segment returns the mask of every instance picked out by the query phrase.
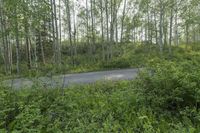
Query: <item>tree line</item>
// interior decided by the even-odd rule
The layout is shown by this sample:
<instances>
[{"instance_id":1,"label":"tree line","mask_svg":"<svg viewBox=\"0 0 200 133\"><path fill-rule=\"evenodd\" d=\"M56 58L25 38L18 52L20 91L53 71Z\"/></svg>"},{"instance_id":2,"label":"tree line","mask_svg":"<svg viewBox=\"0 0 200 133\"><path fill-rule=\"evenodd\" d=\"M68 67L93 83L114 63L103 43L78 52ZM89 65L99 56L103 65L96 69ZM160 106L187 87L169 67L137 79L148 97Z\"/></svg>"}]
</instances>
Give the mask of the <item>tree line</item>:
<instances>
[{"instance_id":1,"label":"tree line","mask_svg":"<svg viewBox=\"0 0 200 133\"><path fill-rule=\"evenodd\" d=\"M0 0L0 59L2 59L1 64L4 64L5 73L10 74L15 70L19 75L21 71L23 71L21 66L24 62L29 69L38 68L38 63L46 64L50 63L59 66L62 64L64 53L64 45L68 48L67 52L70 58L72 66L75 62L75 58L78 53L78 44L87 48L87 53L92 60L99 47L101 50L101 59L104 61L111 60L113 57L114 48L118 45L123 45L127 43L150 45L154 44L158 47L161 54L166 46L170 54L172 51L172 45L178 46L180 44L184 43L186 46L192 43L198 43L200 40L200 5L199 0L13 0Z\"/></svg>"}]
</instances>

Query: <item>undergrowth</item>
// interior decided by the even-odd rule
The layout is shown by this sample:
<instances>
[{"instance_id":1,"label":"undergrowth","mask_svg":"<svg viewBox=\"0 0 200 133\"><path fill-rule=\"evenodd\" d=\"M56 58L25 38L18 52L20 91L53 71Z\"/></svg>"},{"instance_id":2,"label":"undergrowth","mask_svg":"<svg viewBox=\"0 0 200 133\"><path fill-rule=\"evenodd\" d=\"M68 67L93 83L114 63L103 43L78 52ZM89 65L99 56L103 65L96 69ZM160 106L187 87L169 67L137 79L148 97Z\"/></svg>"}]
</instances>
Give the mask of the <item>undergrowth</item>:
<instances>
[{"instance_id":1,"label":"undergrowth","mask_svg":"<svg viewBox=\"0 0 200 133\"><path fill-rule=\"evenodd\" d=\"M29 132L46 132L50 133L69 132L120 132L125 133L129 132L142 133L200 133L200 82L200 67L190 63L190 62L177 63L166 61L161 62L163 63L153 63L147 68L140 73L136 80L132 81L110 82L101 82L88 85L71 87L64 89L45 89L35 87L31 89L17 90L10 90L7 88L0 88L0 128L2 133L7 131L28 133ZM185 69L192 66L193 70Z\"/></svg>"}]
</instances>

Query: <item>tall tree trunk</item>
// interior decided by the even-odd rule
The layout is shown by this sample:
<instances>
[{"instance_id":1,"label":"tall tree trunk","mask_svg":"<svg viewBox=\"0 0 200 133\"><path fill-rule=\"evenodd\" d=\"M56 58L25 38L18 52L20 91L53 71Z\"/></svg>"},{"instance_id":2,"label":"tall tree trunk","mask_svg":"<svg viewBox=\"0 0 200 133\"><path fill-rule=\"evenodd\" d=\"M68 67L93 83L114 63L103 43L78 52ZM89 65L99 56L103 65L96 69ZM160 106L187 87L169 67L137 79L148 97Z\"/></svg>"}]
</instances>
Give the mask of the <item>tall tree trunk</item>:
<instances>
[{"instance_id":1,"label":"tall tree trunk","mask_svg":"<svg viewBox=\"0 0 200 133\"><path fill-rule=\"evenodd\" d=\"M51 25L52 31L52 35L53 39L52 37L53 41L52 39L53 43L53 62L56 63L55 59L56 61L56 42L55 29L55 23L54 18L55 20L54 15L54 11L53 0L50 0L51 6L51 23L52 21Z\"/></svg>"},{"instance_id":2,"label":"tall tree trunk","mask_svg":"<svg viewBox=\"0 0 200 133\"><path fill-rule=\"evenodd\" d=\"M10 76L11 72L11 68L10 57L10 53L9 49L10 51L9 46L9 33L6 33L6 38L5 36L6 40L6 53L7 59L8 69L8 73ZM7 26L6 29L8 29Z\"/></svg>"},{"instance_id":3,"label":"tall tree trunk","mask_svg":"<svg viewBox=\"0 0 200 133\"><path fill-rule=\"evenodd\" d=\"M91 5L90 9L91 7L91 22L92 26L91 24L92 32L92 42L91 49L92 55L94 53L95 45L95 33L94 29L95 31L94 22L94 15L95 7L94 9L95 1L96 0L90 0L90 5L91 3L90 7ZM93 2L94 2L94 3L93 4Z\"/></svg>"},{"instance_id":4,"label":"tall tree trunk","mask_svg":"<svg viewBox=\"0 0 200 133\"><path fill-rule=\"evenodd\" d=\"M158 42L158 36L157 23L156 15L156 11L154 11L154 21L155 33L156 44L160 44Z\"/></svg>"},{"instance_id":5,"label":"tall tree trunk","mask_svg":"<svg viewBox=\"0 0 200 133\"><path fill-rule=\"evenodd\" d=\"M123 38L124 24L125 15L126 7L126 0L124 0L124 4L122 16L121 25L121 42L123 42Z\"/></svg>"},{"instance_id":6,"label":"tall tree trunk","mask_svg":"<svg viewBox=\"0 0 200 133\"><path fill-rule=\"evenodd\" d=\"M150 34L150 41L152 46L153 42L153 24L151 24L151 26L150 31L151 29ZM153 14L151 14L151 20L149 21L153 22Z\"/></svg>"},{"instance_id":7,"label":"tall tree trunk","mask_svg":"<svg viewBox=\"0 0 200 133\"><path fill-rule=\"evenodd\" d=\"M104 44L105 46L104 41L104 26L102 25L104 25L103 21L104 23L103 12L103 5L102 0L100 0L100 4L101 18L101 38L102 52L102 59L104 62L105 58L105 47Z\"/></svg>"},{"instance_id":8,"label":"tall tree trunk","mask_svg":"<svg viewBox=\"0 0 200 133\"><path fill-rule=\"evenodd\" d=\"M61 54L62 46L62 24L61 11L61 0L59 0L59 45L58 50L59 54L58 52L59 56L58 54L59 60L60 64L62 60L62 52Z\"/></svg>"},{"instance_id":9,"label":"tall tree trunk","mask_svg":"<svg viewBox=\"0 0 200 133\"><path fill-rule=\"evenodd\" d=\"M20 73L20 69L19 65L20 61L20 57L19 52L20 54L19 49L19 31L18 26L17 13L17 9L16 7L14 11L15 19L15 33L16 47L16 66L18 76Z\"/></svg>"},{"instance_id":10,"label":"tall tree trunk","mask_svg":"<svg viewBox=\"0 0 200 133\"><path fill-rule=\"evenodd\" d=\"M32 68L31 61L31 48L29 40L29 30L28 15L29 15L28 12L28 5L25 0L23 0L24 7L23 8L24 13L23 16L24 14L24 19L23 20L24 26L25 40L26 47L27 57L27 65L28 69L31 69Z\"/></svg>"},{"instance_id":11,"label":"tall tree trunk","mask_svg":"<svg viewBox=\"0 0 200 133\"><path fill-rule=\"evenodd\" d=\"M186 21L186 48L189 44L189 25Z\"/></svg>"},{"instance_id":12,"label":"tall tree trunk","mask_svg":"<svg viewBox=\"0 0 200 133\"><path fill-rule=\"evenodd\" d=\"M115 0L114 1L113 3L113 0L111 0L111 14L110 29L110 36L109 51L109 59L113 58L112 57L114 40L114 31L115 17L115 4L116 6Z\"/></svg>"},{"instance_id":13,"label":"tall tree trunk","mask_svg":"<svg viewBox=\"0 0 200 133\"><path fill-rule=\"evenodd\" d=\"M69 0L65 0L66 10L67 14L68 28L69 39L70 45L70 53L73 66L75 64L74 61L74 54L72 40L72 36L71 32L72 34L71 25L71 15L70 8L69 3L70 5Z\"/></svg>"},{"instance_id":14,"label":"tall tree trunk","mask_svg":"<svg viewBox=\"0 0 200 133\"><path fill-rule=\"evenodd\" d=\"M160 52L162 55L163 51L163 6L161 3L160 8L160 19L159 23L160 21L159 28L159 38Z\"/></svg>"},{"instance_id":15,"label":"tall tree trunk","mask_svg":"<svg viewBox=\"0 0 200 133\"><path fill-rule=\"evenodd\" d=\"M77 52L77 45L76 36L77 32L76 25L76 12L75 5L76 7L75 3L76 4L74 1L73 13L73 17L74 15L73 20L74 18L73 22L73 26L74 30L73 38L74 42L73 40L74 45L73 46L74 56L76 56Z\"/></svg>"},{"instance_id":16,"label":"tall tree trunk","mask_svg":"<svg viewBox=\"0 0 200 133\"><path fill-rule=\"evenodd\" d=\"M60 46L58 37L59 38L58 24L57 19L57 9L56 5L55 0L53 0L53 7L54 11L52 12L54 12L54 16L53 20L55 21L55 60L56 64L60 66L61 60L59 54L60 56L60 53L59 49L61 48L59 48Z\"/></svg>"},{"instance_id":17,"label":"tall tree trunk","mask_svg":"<svg viewBox=\"0 0 200 133\"><path fill-rule=\"evenodd\" d=\"M13 60L12 55L13 57L12 48L11 40L13 40L9 37L11 37L10 33L8 36L8 52L9 60L9 64L10 68L9 66L10 72L10 74L12 74L13 66Z\"/></svg>"},{"instance_id":18,"label":"tall tree trunk","mask_svg":"<svg viewBox=\"0 0 200 133\"><path fill-rule=\"evenodd\" d=\"M44 51L44 48L42 40L41 31L39 31L39 43L41 51L42 61L45 66L46 63Z\"/></svg>"},{"instance_id":19,"label":"tall tree trunk","mask_svg":"<svg viewBox=\"0 0 200 133\"><path fill-rule=\"evenodd\" d=\"M11 70L10 59L9 54L10 56L9 51L9 46L8 37L8 33L5 33L5 50L4 48L5 52L5 56L7 67L7 74L11 74ZM7 30L6 23L5 25L5 29Z\"/></svg>"},{"instance_id":20,"label":"tall tree trunk","mask_svg":"<svg viewBox=\"0 0 200 133\"><path fill-rule=\"evenodd\" d=\"M91 31L92 33L90 47L90 54L92 60L93 55L92 57L93 53L94 39L94 23L93 10L93 0L90 0L90 9L91 23Z\"/></svg>"},{"instance_id":21,"label":"tall tree trunk","mask_svg":"<svg viewBox=\"0 0 200 133\"><path fill-rule=\"evenodd\" d=\"M31 49L29 41L29 35L28 37L29 32L27 18L25 18L24 23L25 23L25 27L24 32L26 33L25 36L26 49L27 55L27 65L30 70L32 66L31 65Z\"/></svg>"},{"instance_id":22,"label":"tall tree trunk","mask_svg":"<svg viewBox=\"0 0 200 133\"><path fill-rule=\"evenodd\" d=\"M106 24L107 38L107 42L109 42L109 19L108 6L108 0L105 0L105 4L106 16Z\"/></svg>"},{"instance_id":23,"label":"tall tree trunk","mask_svg":"<svg viewBox=\"0 0 200 133\"><path fill-rule=\"evenodd\" d=\"M90 42L89 37L89 13L88 4L88 0L86 0L86 28L87 34L86 32L87 36L86 35L87 39L87 44L88 46Z\"/></svg>"},{"instance_id":24,"label":"tall tree trunk","mask_svg":"<svg viewBox=\"0 0 200 133\"><path fill-rule=\"evenodd\" d=\"M106 49L106 59L108 62L109 58L109 45L108 47L110 39L109 38L109 18L108 5L108 0L105 0L105 4L106 16L106 28L107 36Z\"/></svg>"},{"instance_id":25,"label":"tall tree trunk","mask_svg":"<svg viewBox=\"0 0 200 133\"><path fill-rule=\"evenodd\" d=\"M179 45L179 41L178 30L178 6L176 1L176 7L175 11L176 9L175 14L175 45L178 46Z\"/></svg>"},{"instance_id":26,"label":"tall tree trunk","mask_svg":"<svg viewBox=\"0 0 200 133\"><path fill-rule=\"evenodd\" d=\"M117 2L118 1L114 0L115 2L115 40L117 44L118 42L118 9L120 4L118 5L117 6Z\"/></svg>"},{"instance_id":27,"label":"tall tree trunk","mask_svg":"<svg viewBox=\"0 0 200 133\"><path fill-rule=\"evenodd\" d=\"M9 66L8 61L7 48L6 33L6 23L4 19L4 14L2 4L3 6L3 1L0 1L0 15L1 21L0 19L1 25L1 33L2 37L3 49L3 56L5 67L5 73L8 74L9 72Z\"/></svg>"},{"instance_id":28,"label":"tall tree trunk","mask_svg":"<svg viewBox=\"0 0 200 133\"><path fill-rule=\"evenodd\" d=\"M194 28L196 28L194 23L193 26L193 42L195 45L196 41L196 29Z\"/></svg>"},{"instance_id":29,"label":"tall tree trunk","mask_svg":"<svg viewBox=\"0 0 200 133\"><path fill-rule=\"evenodd\" d=\"M150 34L150 29L149 31L150 25L149 27L150 23L149 20L150 22L149 9L149 2L147 2L147 42L149 45L149 40L150 36L149 38ZM149 50L150 50L150 49L149 48Z\"/></svg>"},{"instance_id":30,"label":"tall tree trunk","mask_svg":"<svg viewBox=\"0 0 200 133\"><path fill-rule=\"evenodd\" d=\"M173 8L172 6L170 13L170 30L169 43L169 52L170 56L172 52L171 48L172 42L172 34L173 20Z\"/></svg>"}]
</instances>

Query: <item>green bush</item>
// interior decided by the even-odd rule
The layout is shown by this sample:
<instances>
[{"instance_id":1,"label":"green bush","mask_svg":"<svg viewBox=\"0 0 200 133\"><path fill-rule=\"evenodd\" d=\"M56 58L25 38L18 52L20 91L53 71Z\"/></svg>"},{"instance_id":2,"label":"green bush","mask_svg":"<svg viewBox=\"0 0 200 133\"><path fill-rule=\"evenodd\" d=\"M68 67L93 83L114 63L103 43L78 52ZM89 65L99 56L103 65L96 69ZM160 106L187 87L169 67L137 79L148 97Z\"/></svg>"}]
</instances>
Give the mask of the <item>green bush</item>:
<instances>
[{"instance_id":1,"label":"green bush","mask_svg":"<svg viewBox=\"0 0 200 133\"><path fill-rule=\"evenodd\" d=\"M194 107L199 108L200 106L199 98L200 92L200 69L193 66L192 67L190 63L183 62L185 63L176 63L167 61L163 61L163 63L155 64L144 72L140 76L136 81L138 86L138 89L143 96L144 94L145 100L147 104L162 110L174 111L181 110L187 107L191 107L190 108Z\"/></svg>"},{"instance_id":2,"label":"green bush","mask_svg":"<svg viewBox=\"0 0 200 133\"><path fill-rule=\"evenodd\" d=\"M177 132L184 133L191 132L198 133L200 127L198 127L199 118L199 112L190 108L180 111L180 114L184 117L172 117L166 113L163 115L155 112L155 105L148 107L143 101L148 95L143 94L144 96L139 95L136 88L138 85L131 81L123 81L121 82L113 82L103 83L101 82L93 85L77 86L71 87L64 90L60 89L44 89L40 88L36 89L35 88L24 90L10 90L7 88L0 88L0 129L1 133L10 131L13 132L28 133L36 132L53 133L70 132L74 133L83 132L132 132L153 133L155 132L177 133ZM157 98L155 94L155 98L152 102L156 103ZM194 118L190 117L194 116Z\"/></svg>"}]
</instances>

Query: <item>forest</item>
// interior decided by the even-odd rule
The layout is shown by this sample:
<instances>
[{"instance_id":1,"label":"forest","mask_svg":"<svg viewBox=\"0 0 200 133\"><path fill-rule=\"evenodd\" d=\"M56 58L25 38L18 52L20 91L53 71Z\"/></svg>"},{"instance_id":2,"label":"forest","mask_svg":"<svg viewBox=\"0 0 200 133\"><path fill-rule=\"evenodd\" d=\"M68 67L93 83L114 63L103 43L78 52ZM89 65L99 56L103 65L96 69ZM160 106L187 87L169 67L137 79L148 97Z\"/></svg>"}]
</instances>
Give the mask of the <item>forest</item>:
<instances>
[{"instance_id":1,"label":"forest","mask_svg":"<svg viewBox=\"0 0 200 133\"><path fill-rule=\"evenodd\" d=\"M0 133L94 133L108 133L112 132L125 133L200 133L200 0L0 0ZM139 70L136 72L127 73L133 77L127 81L126 75L118 80L99 80L85 84L81 84L82 81L77 78L77 84L65 86L63 78L63 85L59 86L40 85L31 80L40 78L49 77L44 79L51 82L53 76L65 75L69 78L74 75L79 74L82 80L89 80L88 75L95 74L93 79L103 73L111 73L123 70ZM26 79L32 82L27 84L30 87L18 87L16 90L14 81L20 82L20 79ZM11 85L5 84L4 81L10 81Z\"/></svg>"}]
</instances>

